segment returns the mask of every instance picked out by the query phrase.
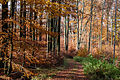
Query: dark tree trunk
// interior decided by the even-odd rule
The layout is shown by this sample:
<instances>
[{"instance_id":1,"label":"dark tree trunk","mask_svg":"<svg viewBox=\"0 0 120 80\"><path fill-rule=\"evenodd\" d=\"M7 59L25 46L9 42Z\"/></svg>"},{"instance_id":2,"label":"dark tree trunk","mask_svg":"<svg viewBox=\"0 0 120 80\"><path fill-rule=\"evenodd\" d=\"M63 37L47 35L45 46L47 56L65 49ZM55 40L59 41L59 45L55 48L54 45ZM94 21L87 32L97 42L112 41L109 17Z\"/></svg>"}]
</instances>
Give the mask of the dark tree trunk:
<instances>
[{"instance_id":1,"label":"dark tree trunk","mask_svg":"<svg viewBox=\"0 0 120 80\"><path fill-rule=\"evenodd\" d=\"M93 10L93 0L91 0L91 15L90 13L91 17L90 28L89 39L88 48L88 52L90 52L91 43L91 39L92 29L92 22Z\"/></svg>"},{"instance_id":2,"label":"dark tree trunk","mask_svg":"<svg viewBox=\"0 0 120 80\"><path fill-rule=\"evenodd\" d=\"M10 30L11 34L10 36L11 48L11 52L9 56L9 65L10 63L8 70L8 74L10 74L12 70L12 58L13 46L13 33L14 23L12 22L10 26ZM15 4L16 0L11 0L11 11L10 18L13 19L14 19L15 6Z\"/></svg>"},{"instance_id":3,"label":"dark tree trunk","mask_svg":"<svg viewBox=\"0 0 120 80\"><path fill-rule=\"evenodd\" d=\"M113 52L113 60L114 58L113 63L116 63L114 62L115 58L115 52L116 40L116 34L117 22L117 0L115 0L115 26L114 39L114 45L113 49L114 47Z\"/></svg>"},{"instance_id":4,"label":"dark tree trunk","mask_svg":"<svg viewBox=\"0 0 120 80\"><path fill-rule=\"evenodd\" d=\"M4 20L8 18L8 2L5 0L7 3L2 4L2 26L3 24L2 28L2 32L8 33L8 25L6 21ZM1 54L2 60L0 63L1 67L4 67L5 70L4 71L7 75L8 62L9 61L5 61L4 63L2 62L6 59L4 59L5 56L8 57L7 55L7 51L6 51L8 44L8 40L9 39L5 38L2 43L5 43L4 47L3 45L4 49L3 47L4 51L4 53L2 50ZM5 54L6 52L6 56Z\"/></svg>"}]
</instances>

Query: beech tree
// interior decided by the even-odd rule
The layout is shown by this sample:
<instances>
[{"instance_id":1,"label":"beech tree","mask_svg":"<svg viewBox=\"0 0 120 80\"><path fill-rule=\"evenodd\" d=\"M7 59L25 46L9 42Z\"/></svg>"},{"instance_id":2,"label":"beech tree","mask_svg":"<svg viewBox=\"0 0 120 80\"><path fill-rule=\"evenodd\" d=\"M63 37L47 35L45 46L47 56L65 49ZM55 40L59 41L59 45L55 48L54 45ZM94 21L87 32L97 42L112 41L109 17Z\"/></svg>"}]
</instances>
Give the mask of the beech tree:
<instances>
[{"instance_id":1,"label":"beech tree","mask_svg":"<svg viewBox=\"0 0 120 80\"><path fill-rule=\"evenodd\" d=\"M90 18L91 16L90 28L89 39L88 48L88 52L90 52L91 39L92 27L92 22L93 10L93 1L95 0L91 0L91 9Z\"/></svg>"},{"instance_id":2,"label":"beech tree","mask_svg":"<svg viewBox=\"0 0 120 80\"><path fill-rule=\"evenodd\" d=\"M116 40L116 34L117 22L117 0L115 0L115 26L114 39L114 44L113 55L113 59L115 59L115 52ZM114 61L113 62L114 64Z\"/></svg>"},{"instance_id":3,"label":"beech tree","mask_svg":"<svg viewBox=\"0 0 120 80\"><path fill-rule=\"evenodd\" d=\"M100 45L100 49L102 49L102 35L103 29L102 31L103 25L103 17L104 13L102 12L104 12L105 0L104 1L102 5L102 10L101 23L101 32Z\"/></svg>"}]
</instances>

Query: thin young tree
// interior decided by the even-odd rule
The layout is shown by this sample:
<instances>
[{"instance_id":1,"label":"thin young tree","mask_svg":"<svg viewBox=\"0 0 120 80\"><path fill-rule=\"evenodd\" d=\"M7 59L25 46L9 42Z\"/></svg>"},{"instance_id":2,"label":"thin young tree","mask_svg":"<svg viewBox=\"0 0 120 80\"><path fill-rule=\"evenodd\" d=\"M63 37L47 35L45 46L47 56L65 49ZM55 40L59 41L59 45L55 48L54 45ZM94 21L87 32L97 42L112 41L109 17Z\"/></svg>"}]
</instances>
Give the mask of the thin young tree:
<instances>
[{"instance_id":1,"label":"thin young tree","mask_svg":"<svg viewBox=\"0 0 120 80\"><path fill-rule=\"evenodd\" d=\"M65 50L67 50L66 47L66 31L67 33L66 28L66 17L65 15L64 25L65 23L64 32L65 30L64 34L64 38Z\"/></svg>"},{"instance_id":2,"label":"thin young tree","mask_svg":"<svg viewBox=\"0 0 120 80\"><path fill-rule=\"evenodd\" d=\"M60 10L59 8L59 12L58 23L58 42L57 40L58 46L58 56L60 53L60 33L61 23L61 19L60 15L61 9ZM61 0L59 0L58 3L61 4ZM59 7L60 8L60 4Z\"/></svg>"},{"instance_id":3,"label":"thin young tree","mask_svg":"<svg viewBox=\"0 0 120 80\"><path fill-rule=\"evenodd\" d=\"M111 12L111 46L113 46L113 9Z\"/></svg>"},{"instance_id":4,"label":"thin young tree","mask_svg":"<svg viewBox=\"0 0 120 80\"><path fill-rule=\"evenodd\" d=\"M95 38L95 33L94 35L95 29L94 31L95 26L96 14L95 7L93 11L94 12L93 17L93 24L92 31L93 33L92 34L91 47L91 53L92 55L92 51L94 47L94 45L92 45L96 42L94 42Z\"/></svg>"},{"instance_id":5,"label":"thin young tree","mask_svg":"<svg viewBox=\"0 0 120 80\"><path fill-rule=\"evenodd\" d=\"M67 26L66 30L67 28L66 33L66 50L68 54L69 41L69 14L67 17Z\"/></svg>"},{"instance_id":6,"label":"thin young tree","mask_svg":"<svg viewBox=\"0 0 120 80\"><path fill-rule=\"evenodd\" d=\"M81 20L80 33L80 41L79 46L81 47L82 38L82 34L83 30L82 31L83 23L84 13L84 9L85 3L84 5L84 0L82 0L82 15Z\"/></svg>"},{"instance_id":7,"label":"thin young tree","mask_svg":"<svg viewBox=\"0 0 120 80\"><path fill-rule=\"evenodd\" d=\"M116 59L115 58L115 52L116 40L116 34L117 22L117 0L115 0L115 25L114 38L114 44L113 49L114 47L113 52L113 59ZM113 61L114 64L114 60Z\"/></svg>"},{"instance_id":8,"label":"thin young tree","mask_svg":"<svg viewBox=\"0 0 120 80\"><path fill-rule=\"evenodd\" d=\"M92 22L93 10L93 1L95 0L91 0L91 11L90 15L91 19L90 24L90 28L89 39L88 48L88 52L90 52L91 39L92 29Z\"/></svg>"},{"instance_id":9,"label":"thin young tree","mask_svg":"<svg viewBox=\"0 0 120 80\"><path fill-rule=\"evenodd\" d=\"M103 14L105 5L105 0L104 1L102 5L102 10L101 23L101 30L100 43L100 48L102 51L102 35L103 29L102 31L103 26L103 22L104 12Z\"/></svg>"},{"instance_id":10,"label":"thin young tree","mask_svg":"<svg viewBox=\"0 0 120 80\"><path fill-rule=\"evenodd\" d=\"M24 0L23 3L23 7L24 5L23 10L23 19L24 17L23 22L24 27L23 28L23 38L27 39L26 38L26 26L25 22L26 18L26 1ZM23 66L25 66L25 56L26 58L25 47L23 51L24 51L24 53L23 60L24 58Z\"/></svg>"},{"instance_id":11,"label":"thin young tree","mask_svg":"<svg viewBox=\"0 0 120 80\"><path fill-rule=\"evenodd\" d=\"M30 22L31 20L30 25L30 37L32 41L32 18L33 20L32 16L33 18L33 13L32 9L33 5L31 3L30 6Z\"/></svg>"},{"instance_id":12,"label":"thin young tree","mask_svg":"<svg viewBox=\"0 0 120 80\"><path fill-rule=\"evenodd\" d=\"M54 32L58 31L57 30L57 26L58 28L57 24L57 20L58 19L54 18L54 24L53 29L54 27ZM56 51L56 37L54 37L53 42L54 47L53 50L54 55Z\"/></svg>"},{"instance_id":13,"label":"thin young tree","mask_svg":"<svg viewBox=\"0 0 120 80\"><path fill-rule=\"evenodd\" d=\"M52 15L55 13L53 12L51 12L51 25L50 29L52 30L49 31L54 32L54 19ZM50 38L50 48L49 48L52 54L54 47L53 43L54 44L53 42L55 41L53 41L54 39L51 35ZM52 0L52 2L55 2L55 0Z\"/></svg>"},{"instance_id":14,"label":"thin young tree","mask_svg":"<svg viewBox=\"0 0 120 80\"><path fill-rule=\"evenodd\" d=\"M78 10L79 4L79 0L77 0L77 5L76 3L77 7L76 5L77 11L77 49L81 48L80 47L80 41L79 32L82 32L80 31L79 30L79 8ZM80 35L81 35L81 34L80 33Z\"/></svg>"},{"instance_id":15,"label":"thin young tree","mask_svg":"<svg viewBox=\"0 0 120 80\"><path fill-rule=\"evenodd\" d=\"M48 53L51 51L50 46L51 45L50 38L51 37L48 33ZM49 19L47 19L47 26L48 24L47 28L48 26L48 31L50 31L51 25L51 20Z\"/></svg>"},{"instance_id":16,"label":"thin young tree","mask_svg":"<svg viewBox=\"0 0 120 80\"><path fill-rule=\"evenodd\" d=\"M109 6L108 5L110 4L107 4L107 46L109 44L108 33L109 21Z\"/></svg>"}]
</instances>

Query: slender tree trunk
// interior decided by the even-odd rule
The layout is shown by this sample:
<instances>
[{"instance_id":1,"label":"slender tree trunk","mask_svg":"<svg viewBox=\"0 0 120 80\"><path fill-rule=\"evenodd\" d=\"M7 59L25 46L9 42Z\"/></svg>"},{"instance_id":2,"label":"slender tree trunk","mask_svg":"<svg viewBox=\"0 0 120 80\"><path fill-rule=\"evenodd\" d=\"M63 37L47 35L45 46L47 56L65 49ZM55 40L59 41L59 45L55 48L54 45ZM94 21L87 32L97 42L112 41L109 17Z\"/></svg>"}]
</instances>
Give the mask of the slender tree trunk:
<instances>
[{"instance_id":1,"label":"slender tree trunk","mask_svg":"<svg viewBox=\"0 0 120 80\"><path fill-rule=\"evenodd\" d=\"M23 20L23 26L24 24L23 33L23 38L27 39L26 38L26 29L25 20ZM26 20L26 1L24 0L23 5L24 5L23 12L23 16ZM25 51L25 47L24 50L24 54L23 61L24 59L23 66L25 66L25 58L26 54Z\"/></svg>"},{"instance_id":2,"label":"slender tree trunk","mask_svg":"<svg viewBox=\"0 0 120 80\"><path fill-rule=\"evenodd\" d=\"M84 0L82 0L82 7L83 5L82 10L82 15L81 20L80 33L80 42L79 46L81 47L81 42L83 42L82 39L82 34L83 30L82 32L83 23L84 13Z\"/></svg>"},{"instance_id":3,"label":"slender tree trunk","mask_svg":"<svg viewBox=\"0 0 120 80\"><path fill-rule=\"evenodd\" d=\"M51 36L48 34L48 54L51 50L50 49L50 43L51 45L50 38ZM48 20L48 31L50 31L51 26L51 22L50 24L51 20L49 18Z\"/></svg>"},{"instance_id":4,"label":"slender tree trunk","mask_svg":"<svg viewBox=\"0 0 120 80\"><path fill-rule=\"evenodd\" d=\"M42 39L41 31L39 29L39 41L43 40ZM40 22L40 27L42 24L42 19L41 21L42 16L41 14L39 21L40 20L39 24ZM46 34L46 38L47 40L47 36ZM47 29L47 24L46 27Z\"/></svg>"},{"instance_id":5,"label":"slender tree trunk","mask_svg":"<svg viewBox=\"0 0 120 80\"><path fill-rule=\"evenodd\" d=\"M65 50L67 50L66 47L66 31L67 33L66 28L66 15L65 18L65 26L64 30L65 28L64 32L65 30L64 35L65 46Z\"/></svg>"},{"instance_id":6,"label":"slender tree trunk","mask_svg":"<svg viewBox=\"0 0 120 80\"><path fill-rule=\"evenodd\" d=\"M116 33L117 21L117 0L115 0L115 26L114 39L114 44L113 55L113 59L116 59L115 58L115 52L116 40ZM114 64L114 60L113 61Z\"/></svg>"},{"instance_id":7,"label":"slender tree trunk","mask_svg":"<svg viewBox=\"0 0 120 80\"><path fill-rule=\"evenodd\" d=\"M59 15L58 20L58 35L59 33L58 38L58 43L57 41L58 45L58 56L60 53L60 31L61 21L61 17Z\"/></svg>"},{"instance_id":8,"label":"slender tree trunk","mask_svg":"<svg viewBox=\"0 0 120 80\"><path fill-rule=\"evenodd\" d=\"M8 76L11 72L12 70L12 58L13 46L13 27L14 29L13 25L14 27L13 21L10 26L10 30L11 34L10 36L11 48L11 52L9 56L9 63L8 74L7 72ZM10 18L13 19L14 19L15 6L15 4L16 0L11 0L11 13Z\"/></svg>"},{"instance_id":9,"label":"slender tree trunk","mask_svg":"<svg viewBox=\"0 0 120 80\"><path fill-rule=\"evenodd\" d=\"M55 55L56 47L56 38L55 36L53 42L54 40L53 44L54 46L53 51ZM55 17L54 22L54 32L56 32L57 26L56 21L57 23L57 19Z\"/></svg>"},{"instance_id":10,"label":"slender tree trunk","mask_svg":"<svg viewBox=\"0 0 120 80\"><path fill-rule=\"evenodd\" d=\"M23 5L24 5L23 12L23 16L25 19L23 21L24 25L23 32L23 37L26 38L26 27L25 23L26 15L26 1L24 0Z\"/></svg>"},{"instance_id":11,"label":"slender tree trunk","mask_svg":"<svg viewBox=\"0 0 120 80\"><path fill-rule=\"evenodd\" d=\"M83 31L86 33L83 35L86 35L85 38L86 42L85 40L85 45L86 49L87 47L88 41L87 43L88 39L87 41L88 36L87 38L87 32L86 29L85 29L87 25L91 18L89 17L85 24L83 28Z\"/></svg>"},{"instance_id":12,"label":"slender tree trunk","mask_svg":"<svg viewBox=\"0 0 120 80\"><path fill-rule=\"evenodd\" d=\"M92 34L92 38L91 43L91 53L92 55L92 51L94 47L94 42L95 44L94 40L95 36L93 32ZM92 33L93 31L94 33L94 25L96 24L94 24L96 16L96 12L94 7L93 21Z\"/></svg>"},{"instance_id":13,"label":"slender tree trunk","mask_svg":"<svg viewBox=\"0 0 120 80\"><path fill-rule=\"evenodd\" d=\"M50 38L50 49L51 53L53 53L54 45L53 46L54 42L54 39L52 35ZM51 18L51 30L49 31L54 32L54 18ZM55 2L55 0L52 0L52 2ZM53 14L54 14L54 12L50 12ZM52 15L51 17L53 17Z\"/></svg>"},{"instance_id":14,"label":"slender tree trunk","mask_svg":"<svg viewBox=\"0 0 120 80\"><path fill-rule=\"evenodd\" d=\"M58 23L58 43L57 41L58 45L58 56L60 53L60 33L61 23L61 19L60 15L61 9L60 10L59 8L59 12ZM59 0L58 3L61 4L61 0ZM59 7L60 8L60 4Z\"/></svg>"},{"instance_id":15,"label":"slender tree trunk","mask_svg":"<svg viewBox=\"0 0 120 80\"><path fill-rule=\"evenodd\" d=\"M23 25L23 18L22 20L23 16L23 2L24 1L20 0L20 23L22 27ZM20 39L23 35L23 30L21 26L20 29Z\"/></svg>"},{"instance_id":16,"label":"slender tree trunk","mask_svg":"<svg viewBox=\"0 0 120 80\"><path fill-rule=\"evenodd\" d=\"M35 41L37 36L36 35L36 30L33 26L33 34L32 32L33 36L32 34L32 40ZM37 14L38 13L34 12L34 20L38 19L37 18ZM32 53L33 57L35 53L34 48ZM36 10L36 0L35 0L35 3L34 6ZM34 46L36 45L35 43Z\"/></svg>"},{"instance_id":17,"label":"slender tree trunk","mask_svg":"<svg viewBox=\"0 0 120 80\"><path fill-rule=\"evenodd\" d=\"M109 29L109 9L108 8L110 7L107 7L107 46L109 43L108 34L109 32L108 33Z\"/></svg>"},{"instance_id":18,"label":"slender tree trunk","mask_svg":"<svg viewBox=\"0 0 120 80\"><path fill-rule=\"evenodd\" d=\"M30 21L31 19L30 26L30 37L32 41L32 21L33 17L32 19L33 15L32 9L33 5L30 5Z\"/></svg>"},{"instance_id":19,"label":"slender tree trunk","mask_svg":"<svg viewBox=\"0 0 120 80\"><path fill-rule=\"evenodd\" d=\"M90 52L91 39L92 29L92 22L93 10L93 0L91 0L91 18L90 27L89 40L88 48L88 52Z\"/></svg>"},{"instance_id":20,"label":"slender tree trunk","mask_svg":"<svg viewBox=\"0 0 120 80\"><path fill-rule=\"evenodd\" d=\"M111 14L111 46L113 46L113 14Z\"/></svg>"},{"instance_id":21,"label":"slender tree trunk","mask_svg":"<svg viewBox=\"0 0 120 80\"><path fill-rule=\"evenodd\" d=\"M78 6L79 8L78 2L80 1L77 0L77 47L78 51L80 47L80 43L79 30L79 11ZM80 33L80 35L81 35L81 34Z\"/></svg>"},{"instance_id":22,"label":"slender tree trunk","mask_svg":"<svg viewBox=\"0 0 120 80\"><path fill-rule=\"evenodd\" d=\"M51 35L50 42L50 51L53 52L53 37ZM51 22L51 32L53 32L54 28L53 30L54 23L54 19L52 17Z\"/></svg>"},{"instance_id":23,"label":"slender tree trunk","mask_svg":"<svg viewBox=\"0 0 120 80\"><path fill-rule=\"evenodd\" d=\"M32 41L37 41L37 34L36 36L37 32L36 30L33 26L32 31L33 31L32 34ZM34 21L36 21L37 17L37 12L34 12ZM33 49L32 54L33 58L35 55L35 50ZM34 2L34 7L36 10L36 0ZM36 67L36 64L33 64L33 67ZM34 43L33 46L36 46L36 43Z\"/></svg>"},{"instance_id":24,"label":"slender tree trunk","mask_svg":"<svg viewBox=\"0 0 120 80\"><path fill-rule=\"evenodd\" d=\"M67 21L67 30L66 39L67 37L66 42L66 50L68 54L68 50L69 38L69 16L68 14Z\"/></svg>"},{"instance_id":25,"label":"slender tree trunk","mask_svg":"<svg viewBox=\"0 0 120 80\"><path fill-rule=\"evenodd\" d=\"M102 5L102 10L101 23L101 31L100 44L100 48L102 51L102 33L103 21L103 12L104 12L105 0L104 1Z\"/></svg>"},{"instance_id":26,"label":"slender tree trunk","mask_svg":"<svg viewBox=\"0 0 120 80\"><path fill-rule=\"evenodd\" d=\"M24 26L23 25L23 18L22 20L23 16L23 2L24 1L20 0L20 18L19 16L21 27L20 25L20 33L19 37L20 41L20 46L19 50L21 54L21 46L22 48L21 44L22 46L21 39L23 35L23 31L22 33L23 30L21 26ZM21 57L20 56L21 61L22 61ZM21 63L21 64L22 64L23 63ZM21 68L21 70L22 70L22 69Z\"/></svg>"},{"instance_id":27,"label":"slender tree trunk","mask_svg":"<svg viewBox=\"0 0 120 80\"><path fill-rule=\"evenodd\" d=\"M15 3L14 12L17 12L17 0L15 0ZM17 21L17 19L16 14L18 13L14 13L14 20ZM18 24L14 23L14 30L16 33L16 25Z\"/></svg>"}]
</instances>

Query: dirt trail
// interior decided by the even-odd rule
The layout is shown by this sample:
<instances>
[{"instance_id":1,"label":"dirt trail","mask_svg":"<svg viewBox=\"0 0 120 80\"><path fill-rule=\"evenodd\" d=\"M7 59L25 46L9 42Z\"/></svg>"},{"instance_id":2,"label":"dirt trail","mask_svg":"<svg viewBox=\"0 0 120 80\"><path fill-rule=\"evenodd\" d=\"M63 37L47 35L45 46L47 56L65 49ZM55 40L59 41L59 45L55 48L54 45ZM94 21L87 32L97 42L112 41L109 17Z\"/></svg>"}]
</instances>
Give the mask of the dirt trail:
<instances>
[{"instance_id":1,"label":"dirt trail","mask_svg":"<svg viewBox=\"0 0 120 80\"><path fill-rule=\"evenodd\" d=\"M80 63L76 62L72 59L67 59L68 65L69 66L65 69L61 71L60 71L51 79L49 80L89 80L85 78L87 77L85 77L82 65Z\"/></svg>"}]
</instances>

